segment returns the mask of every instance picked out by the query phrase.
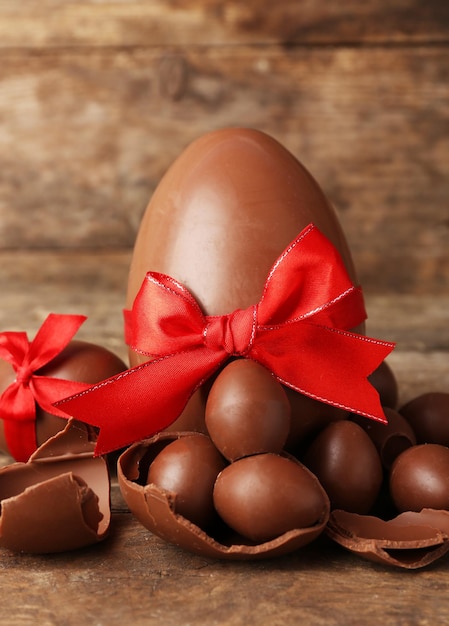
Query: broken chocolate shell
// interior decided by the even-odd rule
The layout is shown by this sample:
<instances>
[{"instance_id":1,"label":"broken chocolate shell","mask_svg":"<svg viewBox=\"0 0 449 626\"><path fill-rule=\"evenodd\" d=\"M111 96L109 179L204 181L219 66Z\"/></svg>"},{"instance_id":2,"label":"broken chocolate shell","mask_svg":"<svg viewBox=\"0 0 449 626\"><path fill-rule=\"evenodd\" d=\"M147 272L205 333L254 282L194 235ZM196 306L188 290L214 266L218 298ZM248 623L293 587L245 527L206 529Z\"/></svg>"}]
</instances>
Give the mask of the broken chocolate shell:
<instances>
[{"instance_id":1,"label":"broken chocolate shell","mask_svg":"<svg viewBox=\"0 0 449 626\"><path fill-rule=\"evenodd\" d=\"M117 474L121 492L130 510L141 523L151 532L170 543L189 551L207 557L235 560L263 559L289 553L311 542L323 532L329 516L329 505L327 505L320 520L312 526L290 530L271 540L261 543L255 543L242 537L221 523L208 533L176 512L176 496L159 488L153 484L145 484L149 466L158 453L167 445L178 438L192 435L187 432L182 433L164 432L144 441L134 444L119 456Z\"/></svg>"},{"instance_id":2,"label":"broken chocolate shell","mask_svg":"<svg viewBox=\"0 0 449 626\"><path fill-rule=\"evenodd\" d=\"M99 542L106 537L110 522L110 484L107 463L103 457L92 457L95 446L93 432L83 424L70 419L65 428L38 448L27 463L14 463L0 469L0 500L1 504L0 527L0 546L15 552L40 554L62 552L80 548Z\"/></svg>"},{"instance_id":3,"label":"broken chocolate shell","mask_svg":"<svg viewBox=\"0 0 449 626\"><path fill-rule=\"evenodd\" d=\"M449 549L449 511L444 510L424 509L419 512L405 512L390 520L386 521L376 517L367 515L360 515L340 510L334 510L331 514L326 532L329 537L350 551L355 553L365 559L386 565L412 570L424 567L445 555Z\"/></svg>"}]
</instances>

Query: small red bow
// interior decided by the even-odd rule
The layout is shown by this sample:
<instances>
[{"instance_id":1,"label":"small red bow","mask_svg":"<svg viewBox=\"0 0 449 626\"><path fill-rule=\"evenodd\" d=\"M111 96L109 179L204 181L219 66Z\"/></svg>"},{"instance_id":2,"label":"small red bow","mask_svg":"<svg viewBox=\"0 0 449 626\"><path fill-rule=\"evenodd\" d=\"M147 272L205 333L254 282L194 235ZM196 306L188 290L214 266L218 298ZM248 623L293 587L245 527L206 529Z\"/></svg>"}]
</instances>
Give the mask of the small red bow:
<instances>
[{"instance_id":1,"label":"small red bow","mask_svg":"<svg viewBox=\"0 0 449 626\"><path fill-rule=\"evenodd\" d=\"M148 437L169 426L179 416L193 392L232 356L253 359L269 369L281 383L311 398L384 422L385 418L377 392L366 379L393 349L395 345L349 332L366 318L361 290L353 285L335 247L312 225L308 225L278 259L268 275L260 302L246 309L219 316L205 316L189 291L175 280L163 274L148 272L131 311L125 311L127 343L137 352L147 355L150 360L94 386L90 389L58 403L68 414L101 429L95 454L102 454Z\"/></svg>"},{"instance_id":2,"label":"small red bow","mask_svg":"<svg viewBox=\"0 0 449 626\"><path fill-rule=\"evenodd\" d=\"M87 317L80 315L66 315L50 314L39 329L33 341L29 341L26 333L11 331L0 333L0 358L10 363L16 373L16 378L4 391L0 396L0 417L4 422L4 433L10 454L18 461L27 461L29 457L37 448L35 423L36 417L36 403L45 411L60 417L67 419L67 415L55 407L54 403L58 400L89 387L89 384L38 375L37 371L47 364L65 348Z\"/></svg>"}]
</instances>

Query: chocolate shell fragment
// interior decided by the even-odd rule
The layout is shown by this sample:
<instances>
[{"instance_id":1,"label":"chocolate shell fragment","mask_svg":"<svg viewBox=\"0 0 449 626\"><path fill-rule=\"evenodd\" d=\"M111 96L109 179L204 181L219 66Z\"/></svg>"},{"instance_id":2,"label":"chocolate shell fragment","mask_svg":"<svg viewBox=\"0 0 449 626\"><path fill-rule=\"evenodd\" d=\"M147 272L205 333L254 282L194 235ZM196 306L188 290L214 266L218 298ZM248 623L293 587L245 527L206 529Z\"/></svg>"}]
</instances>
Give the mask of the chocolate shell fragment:
<instances>
[{"instance_id":1,"label":"chocolate shell fragment","mask_svg":"<svg viewBox=\"0 0 449 626\"><path fill-rule=\"evenodd\" d=\"M430 564L445 555L449 549L449 511L444 510L424 509L419 512L405 512L390 520L385 521L373 516L350 513L340 510L332 511L326 531L327 535L339 544L351 551L368 560L411 570L421 568Z\"/></svg>"},{"instance_id":2,"label":"chocolate shell fragment","mask_svg":"<svg viewBox=\"0 0 449 626\"><path fill-rule=\"evenodd\" d=\"M92 457L95 446L90 428L70 419L65 428L47 441L33 454L27 463L14 463L0 469L0 498L1 504L0 527L0 546L15 552L42 554L62 552L80 548L99 542L106 537L110 522L110 484L107 463L103 457Z\"/></svg>"},{"instance_id":3,"label":"chocolate shell fragment","mask_svg":"<svg viewBox=\"0 0 449 626\"><path fill-rule=\"evenodd\" d=\"M268 541L256 543L237 534L224 524L217 523L213 531L206 531L176 512L176 495L160 488L153 484L145 484L149 466L160 451L177 438L188 436L192 433L171 433L165 432L130 447L119 457L117 474L121 491L126 502L131 511L146 528L159 537L179 547L203 556L224 559L244 560L267 558L289 553L311 542L323 532L329 516L329 503L323 490L323 512L319 520L305 528L294 528ZM268 506L267 514L271 513Z\"/></svg>"}]
</instances>

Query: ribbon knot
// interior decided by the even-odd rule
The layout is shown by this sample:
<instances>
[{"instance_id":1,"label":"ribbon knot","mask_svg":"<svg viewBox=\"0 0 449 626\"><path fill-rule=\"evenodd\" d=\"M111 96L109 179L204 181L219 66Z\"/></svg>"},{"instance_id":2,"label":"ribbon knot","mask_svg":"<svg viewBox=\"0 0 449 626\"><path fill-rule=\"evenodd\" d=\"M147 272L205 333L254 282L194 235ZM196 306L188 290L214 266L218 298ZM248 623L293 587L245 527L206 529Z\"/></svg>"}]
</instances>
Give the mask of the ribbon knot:
<instances>
[{"instance_id":1,"label":"ribbon knot","mask_svg":"<svg viewBox=\"0 0 449 626\"><path fill-rule=\"evenodd\" d=\"M151 358L146 362L57 403L69 415L100 429L95 454L102 454L151 436L173 423L183 410L191 395L232 356L248 358L260 363L272 372L279 382L306 396L382 422L386 421L377 392L367 379L393 349L394 344L350 332L364 320L366 316L361 289L352 284L340 255L330 241L312 224L303 230L275 262L265 282L260 301L251 307L220 316L206 316L188 289L173 278L160 273L148 272L130 310L125 311L125 339L132 349Z\"/></svg>"},{"instance_id":2,"label":"ribbon knot","mask_svg":"<svg viewBox=\"0 0 449 626\"><path fill-rule=\"evenodd\" d=\"M36 403L45 411L59 417L67 418L66 414L54 406L54 402L70 393L75 393L87 388L87 384L39 375L39 370L45 366L65 348L87 317L79 315L64 315L50 314L43 323L32 342L30 342L25 332L0 332L0 358L10 363L16 375L15 380L0 394L0 418L4 423L4 433L10 454L18 461L26 461L37 447L35 423L36 417Z\"/></svg>"},{"instance_id":3,"label":"ribbon knot","mask_svg":"<svg viewBox=\"0 0 449 626\"><path fill-rule=\"evenodd\" d=\"M16 373L15 383L28 387L30 383L31 378L33 374L31 367L27 365L23 366L17 368Z\"/></svg>"},{"instance_id":4,"label":"ribbon knot","mask_svg":"<svg viewBox=\"0 0 449 626\"><path fill-rule=\"evenodd\" d=\"M229 356L245 357L251 349L255 334L256 324L256 307L252 306L244 310L239 309L229 314L221 316L213 316L207 317L208 323L205 328L204 333L204 338L205 344L209 349L214 350L224 349Z\"/></svg>"}]
</instances>

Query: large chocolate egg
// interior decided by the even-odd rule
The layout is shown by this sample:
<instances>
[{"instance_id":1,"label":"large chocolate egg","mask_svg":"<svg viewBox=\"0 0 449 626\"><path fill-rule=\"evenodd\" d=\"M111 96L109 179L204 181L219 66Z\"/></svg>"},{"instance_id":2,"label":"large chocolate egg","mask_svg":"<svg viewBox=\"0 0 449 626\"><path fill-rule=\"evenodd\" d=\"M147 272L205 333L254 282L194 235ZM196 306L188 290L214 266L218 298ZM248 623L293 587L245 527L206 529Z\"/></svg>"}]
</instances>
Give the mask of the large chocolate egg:
<instances>
[{"instance_id":1,"label":"large chocolate egg","mask_svg":"<svg viewBox=\"0 0 449 626\"><path fill-rule=\"evenodd\" d=\"M36 371L36 375L86 383L91 385L126 370L126 364L117 356L107 349L94 343L78 340L72 340L58 355L42 368ZM41 445L48 439L66 427L67 421L45 411L36 405L36 432L37 446ZM15 380L16 374L11 364L0 358L0 395ZM0 451L9 452L4 433L3 420L0 420Z\"/></svg>"},{"instance_id":2,"label":"large chocolate egg","mask_svg":"<svg viewBox=\"0 0 449 626\"><path fill-rule=\"evenodd\" d=\"M274 139L259 131L232 127L209 133L195 141L181 154L161 180L144 214L136 241L128 281L127 305L130 309L147 271L166 273L186 286L194 296L206 315L220 315L247 308L260 300L265 280L273 264L291 241L311 222L337 247L353 281L357 282L349 249L335 213L316 181L294 156ZM201 429L201 411L204 406L204 395L200 389L200 399L196 393L187 407L188 419L173 425L173 429ZM149 357L130 350L131 366L141 363Z\"/></svg>"}]
</instances>

